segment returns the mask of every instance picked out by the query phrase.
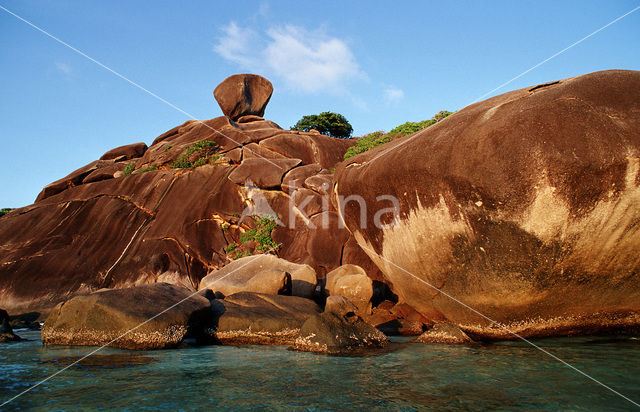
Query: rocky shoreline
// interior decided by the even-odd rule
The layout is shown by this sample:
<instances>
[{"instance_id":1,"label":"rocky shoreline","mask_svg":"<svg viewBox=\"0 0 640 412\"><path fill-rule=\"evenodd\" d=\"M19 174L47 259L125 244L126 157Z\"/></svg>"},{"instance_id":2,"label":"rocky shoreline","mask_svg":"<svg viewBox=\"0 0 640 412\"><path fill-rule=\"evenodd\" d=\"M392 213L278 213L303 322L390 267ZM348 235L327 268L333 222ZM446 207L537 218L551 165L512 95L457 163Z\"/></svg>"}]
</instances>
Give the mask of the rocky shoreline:
<instances>
[{"instance_id":1,"label":"rocky shoreline","mask_svg":"<svg viewBox=\"0 0 640 412\"><path fill-rule=\"evenodd\" d=\"M157 137L151 145L136 143L110 150L97 160L46 186L32 205L10 211L0 219L0 306L19 316L12 319L2 310L1 341L18 340L10 326L37 327L43 320L42 340L45 345L105 345L131 349L175 348L187 344L278 344L305 351L340 354L384 348L392 334L416 336L415 342L469 344L473 341L640 331L640 262L636 256L640 239L640 71L609 70L517 90L471 105L423 130L344 160L345 153L356 141L285 129L262 117L273 90L269 81L257 75L234 75L222 82L213 93L225 116L203 121L189 121ZM375 211L363 212L362 202Z\"/></svg>"}]
</instances>

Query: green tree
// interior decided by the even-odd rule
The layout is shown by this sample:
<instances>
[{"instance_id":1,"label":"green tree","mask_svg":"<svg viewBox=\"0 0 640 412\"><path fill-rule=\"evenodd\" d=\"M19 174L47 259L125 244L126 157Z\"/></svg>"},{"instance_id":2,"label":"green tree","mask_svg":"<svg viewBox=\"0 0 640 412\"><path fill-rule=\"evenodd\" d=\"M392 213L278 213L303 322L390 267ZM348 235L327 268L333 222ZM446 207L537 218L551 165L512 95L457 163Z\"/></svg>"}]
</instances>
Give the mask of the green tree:
<instances>
[{"instance_id":1,"label":"green tree","mask_svg":"<svg viewBox=\"0 0 640 412\"><path fill-rule=\"evenodd\" d=\"M13 210L12 208L4 208L0 209L0 217L3 216Z\"/></svg>"},{"instance_id":2,"label":"green tree","mask_svg":"<svg viewBox=\"0 0 640 412\"><path fill-rule=\"evenodd\" d=\"M306 115L295 124L290 130L295 130L307 132L314 129L323 134L334 137L341 138L349 138L353 132L353 128L346 118L341 114L330 112L323 112L318 115Z\"/></svg>"}]
</instances>

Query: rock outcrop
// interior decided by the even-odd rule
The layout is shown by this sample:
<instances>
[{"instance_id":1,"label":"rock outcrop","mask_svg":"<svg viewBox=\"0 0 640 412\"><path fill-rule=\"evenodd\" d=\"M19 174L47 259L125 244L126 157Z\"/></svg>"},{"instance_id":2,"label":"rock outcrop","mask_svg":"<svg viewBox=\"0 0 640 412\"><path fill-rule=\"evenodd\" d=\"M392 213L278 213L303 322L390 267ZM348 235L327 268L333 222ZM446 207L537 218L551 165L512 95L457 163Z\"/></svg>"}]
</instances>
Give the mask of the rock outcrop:
<instances>
[{"instance_id":1,"label":"rock outcrop","mask_svg":"<svg viewBox=\"0 0 640 412\"><path fill-rule=\"evenodd\" d=\"M361 227L356 203L347 203L343 218L359 245L382 271L401 301L406 302L427 318L438 318L456 325L473 338L514 338L511 334L465 307L460 301L525 337L611 331L640 325L640 262L637 251L640 244L640 99L640 72L616 70L594 73L506 93L465 108L423 131L354 157L336 167L335 194L343 196L360 195L371 208L382 194L398 199L400 213L392 226L375 225L373 212L368 215L366 228ZM382 215L382 224L394 222L393 212Z\"/></svg>"},{"instance_id":2,"label":"rock outcrop","mask_svg":"<svg viewBox=\"0 0 640 412\"><path fill-rule=\"evenodd\" d=\"M216 300L211 303L218 321L213 336L218 343L231 345L236 344L272 344L276 345L293 344L299 333L301 327L310 317L319 313L321 309L311 300L298 297L241 292L228 296L223 300Z\"/></svg>"},{"instance_id":3,"label":"rock outcrop","mask_svg":"<svg viewBox=\"0 0 640 412\"><path fill-rule=\"evenodd\" d=\"M182 287L163 283L157 283L131 288L99 291L88 295L77 296L57 306L49 315L42 329L42 342L46 345L59 345L106 346L142 350L172 348L178 346L187 338L192 338L205 343L208 336L205 331L213 327L215 321L209 300Z\"/></svg>"},{"instance_id":4,"label":"rock outcrop","mask_svg":"<svg viewBox=\"0 0 640 412\"><path fill-rule=\"evenodd\" d=\"M303 185L310 176L326 173L343 159L344 152L355 142L316 134L285 130L258 115L269 94L250 81L251 108L241 109L242 116L235 121L225 116L203 121L191 120L157 137L149 147L138 143L108 151L98 160L45 187L35 203L3 216L0 228L0 305L13 313L38 311L42 313L77 294L86 294L104 288L122 288L149 283L166 282L196 290L204 276L245 255L262 253L275 247L278 256L291 262L308 265L322 275L349 261L342 258L342 250L350 238L347 230L339 227L335 208L323 194ZM269 233L250 233L258 227L258 217L276 215L280 223ZM304 189L291 201L289 189L280 185L285 176L297 176L295 189ZM330 217L329 225L323 227L320 215ZM248 103L237 100L239 107Z\"/></svg>"},{"instance_id":5,"label":"rock outcrop","mask_svg":"<svg viewBox=\"0 0 640 412\"><path fill-rule=\"evenodd\" d=\"M136 158L140 158L145 153L148 148L144 142L140 142L118 147L110 150L101 156L99 160L130 160Z\"/></svg>"},{"instance_id":6,"label":"rock outcrop","mask_svg":"<svg viewBox=\"0 0 640 412\"><path fill-rule=\"evenodd\" d=\"M22 339L19 336L15 335L10 324L10 319L8 313L4 310L0 308L0 343L8 342L13 341L18 341Z\"/></svg>"},{"instance_id":7,"label":"rock outcrop","mask_svg":"<svg viewBox=\"0 0 640 412\"><path fill-rule=\"evenodd\" d=\"M250 74L239 74L228 77L214 89L214 96L223 111L224 115L236 121L244 116L255 116L262 117L273 92L273 86L268 80L261 76Z\"/></svg>"},{"instance_id":8,"label":"rock outcrop","mask_svg":"<svg viewBox=\"0 0 640 412\"><path fill-rule=\"evenodd\" d=\"M230 263L223 268L212 272L203 278L200 283L200 289L210 289L215 292L219 292L226 296L240 292L250 292L276 295L280 294L311 298L316 284L316 272L308 265L292 263L269 254L253 256L244 257Z\"/></svg>"},{"instance_id":9,"label":"rock outcrop","mask_svg":"<svg viewBox=\"0 0 640 412\"><path fill-rule=\"evenodd\" d=\"M415 339L411 342L418 343L427 343L450 344L468 344L473 343L473 340L459 328L456 325L444 323L438 323Z\"/></svg>"},{"instance_id":10,"label":"rock outcrop","mask_svg":"<svg viewBox=\"0 0 640 412\"><path fill-rule=\"evenodd\" d=\"M328 297L325 311L321 314L311 316L302 326L292 348L296 350L330 354L353 354L359 352L385 348L388 343L388 338L377 329L366 323L352 311L355 306L342 296Z\"/></svg>"}]
</instances>

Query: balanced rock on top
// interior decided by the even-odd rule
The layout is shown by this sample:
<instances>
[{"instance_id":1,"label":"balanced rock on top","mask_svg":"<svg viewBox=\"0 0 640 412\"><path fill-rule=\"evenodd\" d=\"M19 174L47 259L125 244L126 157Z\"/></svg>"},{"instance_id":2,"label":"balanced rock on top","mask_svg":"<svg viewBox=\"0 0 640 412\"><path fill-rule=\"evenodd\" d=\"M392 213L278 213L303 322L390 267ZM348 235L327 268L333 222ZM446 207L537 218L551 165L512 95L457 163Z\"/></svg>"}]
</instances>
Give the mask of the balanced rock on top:
<instances>
[{"instance_id":1,"label":"balanced rock on top","mask_svg":"<svg viewBox=\"0 0 640 412\"><path fill-rule=\"evenodd\" d=\"M221 108L224 115L235 121L244 116L253 115L262 117L273 91L273 87L269 80L259 75L247 74L237 74L227 78L216 87L213 93L216 100Z\"/></svg>"}]
</instances>

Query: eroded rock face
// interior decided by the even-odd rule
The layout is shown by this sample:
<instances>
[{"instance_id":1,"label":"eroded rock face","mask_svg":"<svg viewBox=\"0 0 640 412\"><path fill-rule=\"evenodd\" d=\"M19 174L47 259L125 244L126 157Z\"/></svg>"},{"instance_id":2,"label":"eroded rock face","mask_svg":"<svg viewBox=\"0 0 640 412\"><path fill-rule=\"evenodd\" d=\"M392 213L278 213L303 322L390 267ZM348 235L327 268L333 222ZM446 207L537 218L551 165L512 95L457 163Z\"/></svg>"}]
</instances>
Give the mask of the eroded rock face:
<instances>
[{"instance_id":1,"label":"eroded rock face","mask_svg":"<svg viewBox=\"0 0 640 412\"><path fill-rule=\"evenodd\" d=\"M619 70L595 73L510 92L470 106L423 131L349 159L336 170L336 195L360 195L372 206L379 195L392 195L400 201L399 221L392 228L377 228L370 213L366 229L360 228L356 206L348 204L344 216L346 224L363 250L376 262L401 299L426 316L443 318L475 337L512 338L508 333L433 288L438 288L525 337L603 331L640 325L640 260L636 257L640 238L640 78L640 72ZM389 213L382 223L393 220Z\"/></svg>"},{"instance_id":2,"label":"eroded rock face","mask_svg":"<svg viewBox=\"0 0 640 412\"><path fill-rule=\"evenodd\" d=\"M308 318L320 312L320 308L311 300L298 297L241 292L227 297L223 300L212 301L213 310L218 319L217 327L213 335L217 342L223 344L293 344L302 326Z\"/></svg>"},{"instance_id":3,"label":"eroded rock face","mask_svg":"<svg viewBox=\"0 0 640 412\"><path fill-rule=\"evenodd\" d=\"M213 93L225 116L230 118L235 121L245 116L256 116L260 117L264 116L265 109L273 92L273 86L268 80L261 76L250 74L237 74L227 78L217 86ZM255 118L250 118L246 117L242 120L255 120Z\"/></svg>"},{"instance_id":4,"label":"eroded rock face","mask_svg":"<svg viewBox=\"0 0 640 412\"><path fill-rule=\"evenodd\" d=\"M178 286L161 283L137 287L114 290L106 290L82 296L77 296L57 306L49 315L42 329L42 342L46 345L67 345L98 346L107 345L113 347L142 350L172 348L177 346L186 338L206 339L205 330L214 327L214 319L209 300L199 295L190 296L193 292Z\"/></svg>"}]
</instances>

